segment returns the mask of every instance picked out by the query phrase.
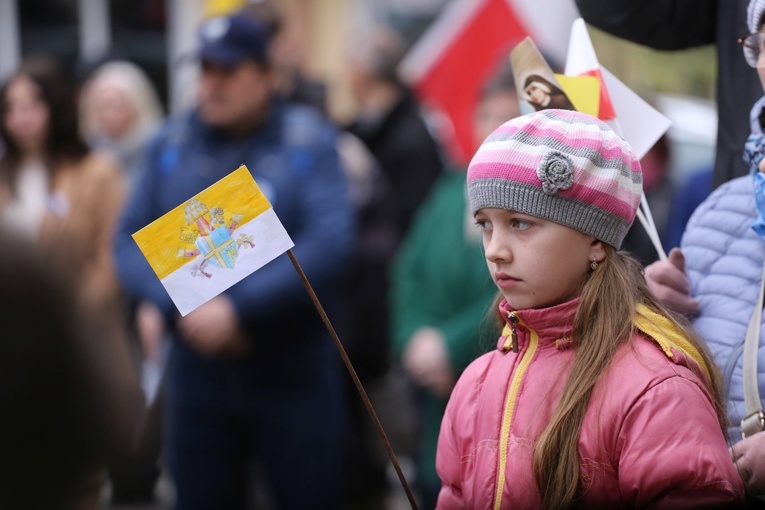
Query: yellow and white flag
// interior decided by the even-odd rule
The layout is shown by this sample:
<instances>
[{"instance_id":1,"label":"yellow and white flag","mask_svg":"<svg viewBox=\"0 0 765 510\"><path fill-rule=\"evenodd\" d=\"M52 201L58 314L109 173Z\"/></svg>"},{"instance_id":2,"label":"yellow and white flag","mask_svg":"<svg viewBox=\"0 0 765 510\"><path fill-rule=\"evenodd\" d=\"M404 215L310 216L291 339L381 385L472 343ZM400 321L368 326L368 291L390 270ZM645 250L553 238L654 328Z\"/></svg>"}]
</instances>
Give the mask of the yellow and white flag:
<instances>
[{"instance_id":1,"label":"yellow and white flag","mask_svg":"<svg viewBox=\"0 0 765 510\"><path fill-rule=\"evenodd\" d=\"M291 248L294 244L247 168L242 166L230 174L133 234L133 238L157 275L181 314L185 315L241 280Z\"/></svg>"}]
</instances>

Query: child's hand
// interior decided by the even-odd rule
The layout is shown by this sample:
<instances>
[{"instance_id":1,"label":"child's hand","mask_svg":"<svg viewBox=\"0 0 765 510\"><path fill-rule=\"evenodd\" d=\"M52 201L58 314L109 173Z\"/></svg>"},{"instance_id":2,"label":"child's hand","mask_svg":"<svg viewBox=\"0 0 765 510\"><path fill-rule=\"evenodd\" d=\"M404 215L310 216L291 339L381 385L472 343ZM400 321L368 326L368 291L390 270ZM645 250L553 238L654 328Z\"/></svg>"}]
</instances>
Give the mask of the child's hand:
<instances>
[{"instance_id":1,"label":"child's hand","mask_svg":"<svg viewBox=\"0 0 765 510\"><path fill-rule=\"evenodd\" d=\"M449 395L456 381L456 377L452 369L443 335L438 329L428 327L417 330L414 334L404 353L403 360L404 367L414 382L431 390L436 394L444 397Z\"/></svg>"},{"instance_id":2,"label":"child's hand","mask_svg":"<svg viewBox=\"0 0 765 510\"><path fill-rule=\"evenodd\" d=\"M658 261L646 267L645 276L647 283L653 293L664 305L677 312L687 316L693 316L699 313L699 302L690 296L691 290L690 283L685 272L685 258L680 248L673 248L670 252L666 261Z\"/></svg>"}]
</instances>

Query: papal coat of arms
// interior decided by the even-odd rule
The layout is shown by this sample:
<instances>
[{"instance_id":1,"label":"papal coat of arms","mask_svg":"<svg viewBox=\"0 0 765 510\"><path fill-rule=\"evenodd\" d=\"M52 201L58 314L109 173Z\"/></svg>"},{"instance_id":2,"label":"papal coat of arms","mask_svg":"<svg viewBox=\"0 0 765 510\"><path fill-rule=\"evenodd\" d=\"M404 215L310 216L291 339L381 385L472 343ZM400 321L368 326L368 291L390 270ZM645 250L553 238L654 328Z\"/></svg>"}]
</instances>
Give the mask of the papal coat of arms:
<instances>
[{"instance_id":1,"label":"papal coat of arms","mask_svg":"<svg viewBox=\"0 0 765 510\"><path fill-rule=\"evenodd\" d=\"M225 210L221 207L214 207L210 209L198 199L194 198L186 203L184 207L186 226L181 228L180 239L188 244L192 244L196 248L178 248L177 257L192 258L202 255L202 260L191 267L191 277L199 276L204 279L213 277L209 265L224 269L230 269L234 268L240 249L254 248L253 237L245 234L240 234L237 240L234 233L243 215L235 213L231 215L230 223L226 226L225 219Z\"/></svg>"}]
</instances>

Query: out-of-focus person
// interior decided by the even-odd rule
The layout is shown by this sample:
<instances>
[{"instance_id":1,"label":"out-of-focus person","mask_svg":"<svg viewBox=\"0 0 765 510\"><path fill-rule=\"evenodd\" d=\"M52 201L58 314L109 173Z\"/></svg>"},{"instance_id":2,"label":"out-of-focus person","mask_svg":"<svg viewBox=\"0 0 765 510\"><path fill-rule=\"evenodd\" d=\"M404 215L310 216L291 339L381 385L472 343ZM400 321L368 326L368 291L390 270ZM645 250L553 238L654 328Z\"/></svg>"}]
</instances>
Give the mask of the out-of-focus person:
<instances>
[{"instance_id":1,"label":"out-of-focus person","mask_svg":"<svg viewBox=\"0 0 765 510\"><path fill-rule=\"evenodd\" d=\"M0 134L5 148L0 160L0 222L21 236L34 240L61 269L76 275L78 290L76 298L79 304L101 314L116 306L119 290L113 269L111 250L115 221L123 201L123 189L118 162L107 155L90 151L79 135L75 102L68 77L54 60L46 57L33 57L25 61L0 91Z\"/></svg>"},{"instance_id":2,"label":"out-of-focus person","mask_svg":"<svg viewBox=\"0 0 765 510\"><path fill-rule=\"evenodd\" d=\"M380 25L374 27L362 37L353 39L353 45L347 50L346 69L349 86L357 106L356 116L345 128L363 143L375 158L378 170L375 175L371 194L359 210L359 235L346 291L345 316L341 328L348 353L362 381L371 387L384 391L396 382L390 379L390 338L388 294L391 264L415 214L443 170L441 151L430 131L420 106L411 91L397 76L397 67L406 49L401 36L391 27ZM366 412L360 404L354 408L354 434L362 439L351 462L352 471L358 482L352 484L352 491L364 499L380 500L378 493L387 491L384 465L374 461L374 445L363 439L367 425ZM392 441L398 447L397 436L394 432ZM348 392L356 393L351 384Z\"/></svg>"},{"instance_id":3,"label":"out-of-focus person","mask_svg":"<svg viewBox=\"0 0 765 510\"><path fill-rule=\"evenodd\" d=\"M0 320L4 326L0 347L0 462L0 509L97 510L106 476L105 464L115 450L121 448L125 438L122 432L127 403L122 394L120 374L127 369L128 361L114 338L78 308L71 298L77 284L67 273L59 271L28 239L20 238L16 232L0 226L0 245L6 248L0 251Z\"/></svg>"},{"instance_id":4,"label":"out-of-focus person","mask_svg":"<svg viewBox=\"0 0 765 510\"><path fill-rule=\"evenodd\" d=\"M585 21L613 35L641 45L660 50L681 50L711 44L716 44L717 62L716 94L718 117L717 145L714 168L713 189L733 178L745 175L748 171L747 166L741 162L740 153L749 133L749 126L746 115L752 105L762 94L762 88L741 57L737 39L747 33L746 13L749 0L735 0L723 2L712 0L614 0L605 2L601 0L576 0L577 7Z\"/></svg>"},{"instance_id":5,"label":"out-of-focus person","mask_svg":"<svg viewBox=\"0 0 765 510\"><path fill-rule=\"evenodd\" d=\"M86 80L80 93L80 108L81 128L84 139L93 150L102 150L112 153L119 161L129 189L133 187L142 163L141 158L144 153L144 144L158 127L164 115L158 95L152 83L144 71L134 63L127 61L109 61L96 68Z\"/></svg>"},{"instance_id":6,"label":"out-of-focus person","mask_svg":"<svg viewBox=\"0 0 765 510\"><path fill-rule=\"evenodd\" d=\"M303 64L304 50L304 42L299 35L299 29L294 26L284 3L277 0L249 0L246 4L244 11L263 22L269 31L272 41L270 48L270 56L273 68L274 80L276 91L288 100L312 106L326 114L327 110L327 88L325 83L310 76L305 72Z\"/></svg>"},{"instance_id":7,"label":"out-of-focus person","mask_svg":"<svg viewBox=\"0 0 765 510\"><path fill-rule=\"evenodd\" d=\"M418 104L411 92L396 75L396 68L404 52L403 40L392 28L376 27L365 40L358 41L349 52L348 72L351 89L358 104L358 113L347 129L365 144L377 162L378 172L372 193L360 209L359 238L351 271L350 286L348 290L349 322L345 331L349 354L362 378L377 378L387 371L388 362L380 353L388 351L389 323L387 300L389 266L415 214L443 169L439 147L430 132Z\"/></svg>"},{"instance_id":8,"label":"out-of-focus person","mask_svg":"<svg viewBox=\"0 0 765 510\"><path fill-rule=\"evenodd\" d=\"M131 298L155 311L172 331L172 344L166 377L164 417L165 458L176 489L176 509L246 508L252 489L250 474L261 473L259 484L279 509L338 509L344 488L345 396L343 384L346 376L327 331L289 258L283 255L182 318L131 237L133 233L245 164L294 242L293 252L330 317L334 315L353 239L355 218L336 148L336 130L314 109L284 101L274 90L268 28L249 14L238 12L205 20L199 28L197 56L201 65L195 109L167 120L151 143L137 186L122 215L115 248L119 277Z\"/></svg>"},{"instance_id":9,"label":"out-of-focus person","mask_svg":"<svg viewBox=\"0 0 765 510\"><path fill-rule=\"evenodd\" d=\"M393 265L391 290L392 346L394 354L400 357L405 371L417 387L419 429L416 485L422 510L433 510L442 484L435 468L436 448L441 421L451 391L458 377L470 362L493 347L493 340L500 332L487 319L497 289L487 273L482 250L481 236L468 209L465 188L465 168L451 168L439 178L429 196L419 210ZM520 114L518 98L511 73L501 69L484 86L476 108L474 127L477 146L500 125Z\"/></svg>"},{"instance_id":10,"label":"out-of-focus person","mask_svg":"<svg viewBox=\"0 0 765 510\"><path fill-rule=\"evenodd\" d=\"M119 161L125 186L129 192L135 185L146 151L146 145L159 126L164 116L158 95L148 76L138 65L126 60L112 60L98 65L86 78L79 92L79 116L82 136L91 149L109 153ZM146 352L142 344L161 349L159 342L146 340L149 336L162 336L161 324L146 307L130 307L126 302L123 313L134 372L144 388L144 408L141 412L133 448L123 458L115 459L110 466L112 504L147 502L154 499L154 486L160 474L159 460L161 445L159 399L162 393L156 387L162 371L162 357L159 352Z\"/></svg>"},{"instance_id":11,"label":"out-of-focus person","mask_svg":"<svg viewBox=\"0 0 765 510\"><path fill-rule=\"evenodd\" d=\"M101 338L99 347L107 355L126 362L113 364L110 369L118 384L116 396L130 412L121 416L114 431L122 441L120 448L127 448L134 424L134 413L140 404L140 390L129 368L123 325L120 319L120 294L112 263L111 246L116 218L122 202L123 190L119 166L112 157L90 151L79 135L75 99L69 76L56 61L49 57L35 56L26 59L0 90L0 135L3 151L0 161L0 224L17 243L5 243L6 247L15 246L26 249L30 257L40 257L51 270L65 276L70 281L71 294L67 297L76 313L87 316Z\"/></svg>"}]
</instances>

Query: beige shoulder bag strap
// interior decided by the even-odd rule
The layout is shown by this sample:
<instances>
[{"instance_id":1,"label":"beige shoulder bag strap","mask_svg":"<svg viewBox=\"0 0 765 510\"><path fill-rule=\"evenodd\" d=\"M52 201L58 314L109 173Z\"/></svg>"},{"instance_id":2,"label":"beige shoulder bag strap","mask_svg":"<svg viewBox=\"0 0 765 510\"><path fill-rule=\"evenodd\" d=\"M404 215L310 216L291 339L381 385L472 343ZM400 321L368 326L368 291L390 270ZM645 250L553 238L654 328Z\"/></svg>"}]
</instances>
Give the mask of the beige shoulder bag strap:
<instances>
[{"instance_id":1,"label":"beige shoulder bag strap","mask_svg":"<svg viewBox=\"0 0 765 510\"><path fill-rule=\"evenodd\" d=\"M759 336L762 313L765 284L765 261L763 267L763 277L760 284L759 298L752 314L747 331L743 353L744 359L743 373L744 395L746 414L741 421L741 431L744 438L765 430L765 419L759 394L757 360L758 356Z\"/></svg>"}]
</instances>

